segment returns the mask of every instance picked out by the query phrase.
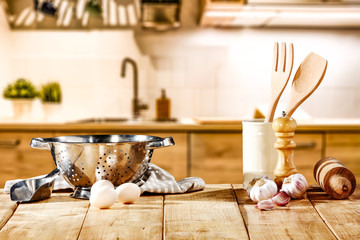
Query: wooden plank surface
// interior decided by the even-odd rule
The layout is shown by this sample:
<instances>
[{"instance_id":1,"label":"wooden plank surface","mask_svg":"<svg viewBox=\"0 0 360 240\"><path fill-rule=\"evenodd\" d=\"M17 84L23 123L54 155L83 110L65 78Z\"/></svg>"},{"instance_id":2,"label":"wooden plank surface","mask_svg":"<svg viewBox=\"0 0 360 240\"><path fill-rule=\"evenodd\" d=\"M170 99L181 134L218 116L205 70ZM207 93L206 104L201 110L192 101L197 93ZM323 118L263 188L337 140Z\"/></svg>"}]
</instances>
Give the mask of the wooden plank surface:
<instances>
[{"instance_id":1,"label":"wooden plank surface","mask_svg":"<svg viewBox=\"0 0 360 240\"><path fill-rule=\"evenodd\" d=\"M90 207L83 226L79 239L89 240L90 239L104 239L108 240L113 239L162 239L163 207L163 195L145 195L132 204L126 204L116 203L111 208L102 210Z\"/></svg>"},{"instance_id":2,"label":"wooden plank surface","mask_svg":"<svg viewBox=\"0 0 360 240\"><path fill-rule=\"evenodd\" d=\"M9 194L7 194L3 193L3 189L0 189L0 230L6 224L9 219L13 214L13 213L16 209L18 205L17 203L10 200Z\"/></svg>"},{"instance_id":3,"label":"wooden plank surface","mask_svg":"<svg viewBox=\"0 0 360 240\"><path fill-rule=\"evenodd\" d=\"M330 197L323 192L309 192L308 196L315 208L338 239L360 239L360 185L358 184L356 189L354 193L347 199L341 200L335 200Z\"/></svg>"},{"instance_id":4,"label":"wooden plank surface","mask_svg":"<svg viewBox=\"0 0 360 240\"><path fill-rule=\"evenodd\" d=\"M255 208L255 203L250 200L245 190L241 189L241 185L234 185L235 192L237 197L240 210L248 229L250 239L278 239L276 240L285 239L336 239L335 237L322 220L319 215L313 207L311 203L307 198L299 200L292 200L287 206L281 207L277 207L271 211L261 211Z\"/></svg>"},{"instance_id":5,"label":"wooden plank surface","mask_svg":"<svg viewBox=\"0 0 360 240\"><path fill-rule=\"evenodd\" d=\"M360 184L349 199L339 200L332 199L318 188L311 188L308 193L308 197L300 200L292 200L287 207L277 207L271 211L260 211L255 208L255 203L251 201L240 185L221 184L223 185L207 185L206 190L191 193L162 195L150 194L144 195L133 204L125 205L117 203L109 209L103 210L89 207L89 201L70 198L68 193L53 193L52 198L39 202L19 204L11 201L8 194L0 193L0 239L166 239L289 239L360 239Z\"/></svg>"},{"instance_id":6,"label":"wooden plank surface","mask_svg":"<svg viewBox=\"0 0 360 240\"><path fill-rule=\"evenodd\" d=\"M68 193L53 194L50 199L37 202L19 204L15 212L5 226L0 230L0 239L34 239L38 240L59 239L77 239L89 205L89 201L70 198Z\"/></svg>"},{"instance_id":7,"label":"wooden plank surface","mask_svg":"<svg viewBox=\"0 0 360 240\"><path fill-rule=\"evenodd\" d=\"M205 190L191 193L183 194L165 195L164 210L164 222L165 226L164 233L164 239L248 239L248 237L244 223L239 211L234 193L230 184L225 185L208 185Z\"/></svg>"}]
</instances>

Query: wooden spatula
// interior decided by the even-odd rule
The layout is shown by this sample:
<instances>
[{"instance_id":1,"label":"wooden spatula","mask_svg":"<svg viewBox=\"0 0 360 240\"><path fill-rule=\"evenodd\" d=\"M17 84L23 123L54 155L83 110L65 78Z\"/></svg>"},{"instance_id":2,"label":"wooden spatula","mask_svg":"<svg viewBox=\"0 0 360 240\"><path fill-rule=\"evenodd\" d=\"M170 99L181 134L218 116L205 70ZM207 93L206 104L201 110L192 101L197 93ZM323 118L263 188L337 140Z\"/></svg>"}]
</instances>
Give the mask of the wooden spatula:
<instances>
[{"instance_id":1,"label":"wooden spatula","mask_svg":"<svg viewBox=\"0 0 360 240\"><path fill-rule=\"evenodd\" d=\"M327 60L318 55L314 53L310 53L303 61L300 65L295 74L292 84L290 96L290 100L287 106L286 111L286 116L290 117L299 106L315 91L322 81L324 77L327 67Z\"/></svg>"},{"instance_id":2,"label":"wooden spatula","mask_svg":"<svg viewBox=\"0 0 360 240\"><path fill-rule=\"evenodd\" d=\"M274 47L273 64L271 78L271 97L268 111L266 116L264 122L272 122L277 105L282 94L287 84L290 77L293 65L293 58L294 52L293 45L291 42L288 46L288 52L286 52L286 44L281 42L281 50L279 55L279 49L278 43L275 43Z\"/></svg>"}]
</instances>

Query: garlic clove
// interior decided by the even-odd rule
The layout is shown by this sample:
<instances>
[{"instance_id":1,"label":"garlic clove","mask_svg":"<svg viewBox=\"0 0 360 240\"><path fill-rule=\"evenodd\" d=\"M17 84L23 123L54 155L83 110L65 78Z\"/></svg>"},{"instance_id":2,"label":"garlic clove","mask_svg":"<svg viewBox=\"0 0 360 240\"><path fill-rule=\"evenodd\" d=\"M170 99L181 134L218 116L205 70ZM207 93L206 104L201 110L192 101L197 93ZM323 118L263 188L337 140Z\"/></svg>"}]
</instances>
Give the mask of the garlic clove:
<instances>
[{"instance_id":1,"label":"garlic clove","mask_svg":"<svg viewBox=\"0 0 360 240\"><path fill-rule=\"evenodd\" d=\"M272 202L278 206L283 206L287 205L290 201L290 196L284 191L282 190L280 191L273 196L271 200L272 200Z\"/></svg>"},{"instance_id":2,"label":"garlic clove","mask_svg":"<svg viewBox=\"0 0 360 240\"><path fill-rule=\"evenodd\" d=\"M264 200L270 199L274 195L277 193L277 186L275 182L271 180L265 179L267 178L263 178L259 180L258 180L251 189L250 192L250 197L252 201L257 202Z\"/></svg>"},{"instance_id":3,"label":"garlic clove","mask_svg":"<svg viewBox=\"0 0 360 240\"><path fill-rule=\"evenodd\" d=\"M255 207L256 208L260 210L272 210L274 208L274 204L271 199L269 199L265 200L259 201Z\"/></svg>"},{"instance_id":4,"label":"garlic clove","mask_svg":"<svg viewBox=\"0 0 360 240\"><path fill-rule=\"evenodd\" d=\"M308 184L305 177L302 175L298 173L296 174L294 174L284 179L281 190L285 191L291 198L295 199L297 198L301 198L305 193L308 187Z\"/></svg>"}]
</instances>

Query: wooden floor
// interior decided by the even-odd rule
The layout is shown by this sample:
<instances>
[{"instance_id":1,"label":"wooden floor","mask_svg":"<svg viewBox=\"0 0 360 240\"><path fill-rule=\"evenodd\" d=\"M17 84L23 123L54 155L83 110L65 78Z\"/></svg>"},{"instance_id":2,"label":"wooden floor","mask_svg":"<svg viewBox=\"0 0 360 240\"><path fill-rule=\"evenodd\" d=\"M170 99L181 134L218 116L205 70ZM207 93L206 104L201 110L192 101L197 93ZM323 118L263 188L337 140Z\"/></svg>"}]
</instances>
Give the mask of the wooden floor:
<instances>
[{"instance_id":1,"label":"wooden floor","mask_svg":"<svg viewBox=\"0 0 360 240\"><path fill-rule=\"evenodd\" d=\"M186 194L160 195L144 195L133 204L125 205L117 203L109 209L101 210L89 206L89 201L70 198L68 193L54 193L50 199L35 203L19 204L10 201L8 194L0 193L0 239L147 239L327 239L360 239L360 184L352 196L345 200L333 200L315 188L310 189L306 198L299 200L292 200L286 207L277 207L271 211L260 211L255 209L255 205L248 197L241 185L221 184L223 185L208 185L204 191Z\"/></svg>"}]
</instances>

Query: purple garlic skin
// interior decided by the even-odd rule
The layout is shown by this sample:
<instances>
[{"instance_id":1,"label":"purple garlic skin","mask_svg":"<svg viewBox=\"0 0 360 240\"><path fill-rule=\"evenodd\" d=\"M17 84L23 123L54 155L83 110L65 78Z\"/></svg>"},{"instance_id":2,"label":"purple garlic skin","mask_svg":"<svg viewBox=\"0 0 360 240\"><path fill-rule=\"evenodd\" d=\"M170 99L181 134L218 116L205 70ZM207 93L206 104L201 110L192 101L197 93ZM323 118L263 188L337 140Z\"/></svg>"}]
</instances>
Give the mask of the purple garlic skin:
<instances>
[{"instance_id":1,"label":"purple garlic skin","mask_svg":"<svg viewBox=\"0 0 360 240\"><path fill-rule=\"evenodd\" d=\"M269 199L265 200L259 201L255 207L256 208L260 210L272 210L274 208L274 204L271 199Z\"/></svg>"},{"instance_id":2,"label":"purple garlic skin","mask_svg":"<svg viewBox=\"0 0 360 240\"><path fill-rule=\"evenodd\" d=\"M296 174L294 174L284 179L281 190L284 191L293 199L301 198L305 193L308 187L308 184L305 177L302 175L298 173Z\"/></svg>"},{"instance_id":3,"label":"purple garlic skin","mask_svg":"<svg viewBox=\"0 0 360 240\"><path fill-rule=\"evenodd\" d=\"M278 206L283 206L287 205L290 201L290 196L284 191L282 190L280 191L273 196L271 200L272 200L272 202Z\"/></svg>"}]
</instances>

